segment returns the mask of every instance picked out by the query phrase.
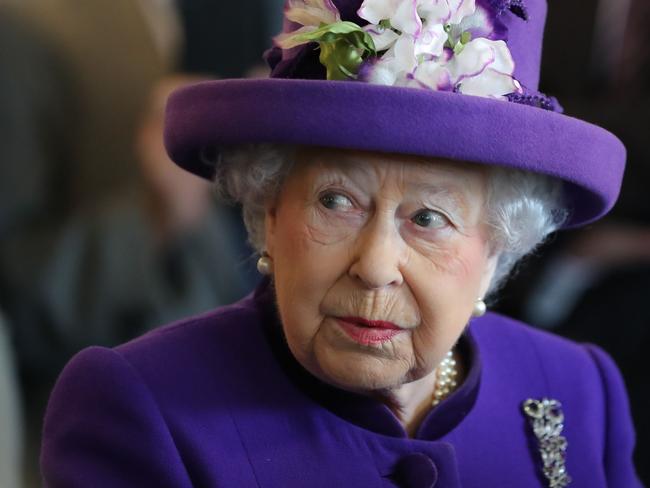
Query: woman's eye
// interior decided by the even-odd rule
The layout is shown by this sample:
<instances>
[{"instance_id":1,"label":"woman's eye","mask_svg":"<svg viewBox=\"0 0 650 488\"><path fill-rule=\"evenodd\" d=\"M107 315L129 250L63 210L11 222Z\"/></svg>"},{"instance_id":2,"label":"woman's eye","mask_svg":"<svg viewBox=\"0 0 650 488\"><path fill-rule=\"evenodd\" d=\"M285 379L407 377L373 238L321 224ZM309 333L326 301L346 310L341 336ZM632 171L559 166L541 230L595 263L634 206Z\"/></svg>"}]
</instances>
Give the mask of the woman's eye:
<instances>
[{"instance_id":1,"label":"woman's eye","mask_svg":"<svg viewBox=\"0 0 650 488\"><path fill-rule=\"evenodd\" d=\"M336 193L327 193L320 198L320 201L323 206L329 209L336 210L336 209L343 210L348 209L352 207L352 203L350 199L343 195Z\"/></svg>"},{"instance_id":2,"label":"woman's eye","mask_svg":"<svg viewBox=\"0 0 650 488\"><path fill-rule=\"evenodd\" d=\"M449 224L449 220L444 215L439 212L432 210L421 210L412 217L411 220L412 222L421 227L428 228L443 228Z\"/></svg>"}]
</instances>

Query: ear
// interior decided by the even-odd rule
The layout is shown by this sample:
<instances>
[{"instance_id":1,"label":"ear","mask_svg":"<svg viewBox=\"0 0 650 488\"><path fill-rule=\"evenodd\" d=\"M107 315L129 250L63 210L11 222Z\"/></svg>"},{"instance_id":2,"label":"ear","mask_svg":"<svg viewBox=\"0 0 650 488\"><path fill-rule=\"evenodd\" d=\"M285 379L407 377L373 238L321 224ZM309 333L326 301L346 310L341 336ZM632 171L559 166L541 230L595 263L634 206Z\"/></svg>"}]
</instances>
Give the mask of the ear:
<instances>
[{"instance_id":1,"label":"ear","mask_svg":"<svg viewBox=\"0 0 650 488\"><path fill-rule=\"evenodd\" d=\"M479 298L484 298L489 288L497 266L499 254L490 254L486 260L485 269L481 280L479 292Z\"/></svg>"}]
</instances>

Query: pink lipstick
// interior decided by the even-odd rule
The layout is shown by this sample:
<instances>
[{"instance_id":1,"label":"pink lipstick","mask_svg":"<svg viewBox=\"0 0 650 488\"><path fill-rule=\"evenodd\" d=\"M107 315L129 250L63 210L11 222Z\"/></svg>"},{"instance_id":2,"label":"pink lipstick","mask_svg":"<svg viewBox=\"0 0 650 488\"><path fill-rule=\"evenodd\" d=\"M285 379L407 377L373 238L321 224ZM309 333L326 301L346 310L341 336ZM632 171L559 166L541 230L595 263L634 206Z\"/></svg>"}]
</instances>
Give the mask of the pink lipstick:
<instances>
[{"instance_id":1,"label":"pink lipstick","mask_svg":"<svg viewBox=\"0 0 650 488\"><path fill-rule=\"evenodd\" d=\"M342 329L351 339L360 344L365 345L377 345L388 341L398 334L404 331L404 329L391 322L369 320L358 317L340 317L336 319Z\"/></svg>"}]
</instances>

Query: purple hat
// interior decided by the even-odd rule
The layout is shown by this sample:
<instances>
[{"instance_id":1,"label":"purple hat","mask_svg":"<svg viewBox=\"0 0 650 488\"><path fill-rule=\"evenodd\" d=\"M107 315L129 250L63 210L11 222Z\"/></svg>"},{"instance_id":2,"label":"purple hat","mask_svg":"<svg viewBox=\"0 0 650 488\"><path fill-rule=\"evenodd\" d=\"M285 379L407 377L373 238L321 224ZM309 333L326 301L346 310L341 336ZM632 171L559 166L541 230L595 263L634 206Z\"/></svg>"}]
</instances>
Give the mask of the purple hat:
<instances>
[{"instance_id":1,"label":"purple hat","mask_svg":"<svg viewBox=\"0 0 650 488\"><path fill-rule=\"evenodd\" d=\"M284 32L275 38L275 47L265 54L272 71L270 79L236 79L205 82L179 89L168 101L165 135L166 147L172 159L183 168L205 178L213 178L215 168L206 161L204 150L249 143L271 143L321 146L398 153L512 167L549 175L564 180L570 215L566 228L582 225L600 218L612 208L619 194L626 157L625 147L614 135L597 126L562 114L557 101L537 91L546 8L546 0L321 0L287 0Z\"/></svg>"}]
</instances>

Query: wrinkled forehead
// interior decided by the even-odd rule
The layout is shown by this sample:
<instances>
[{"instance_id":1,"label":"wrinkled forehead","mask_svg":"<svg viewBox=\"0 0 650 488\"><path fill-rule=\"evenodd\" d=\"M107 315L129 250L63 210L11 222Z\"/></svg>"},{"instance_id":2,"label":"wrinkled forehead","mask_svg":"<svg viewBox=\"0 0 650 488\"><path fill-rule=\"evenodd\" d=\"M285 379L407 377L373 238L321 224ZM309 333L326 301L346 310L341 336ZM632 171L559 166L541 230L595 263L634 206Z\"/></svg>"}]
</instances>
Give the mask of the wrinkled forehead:
<instances>
[{"instance_id":1,"label":"wrinkled forehead","mask_svg":"<svg viewBox=\"0 0 650 488\"><path fill-rule=\"evenodd\" d=\"M389 185L395 185L406 191L416 192L445 193L458 196L465 201L472 195L481 197L485 194L489 169L482 165L436 158L426 158L408 155L340 149L302 147L297 150L296 161L303 168L307 166L312 177L341 175L366 186L368 191Z\"/></svg>"}]
</instances>

